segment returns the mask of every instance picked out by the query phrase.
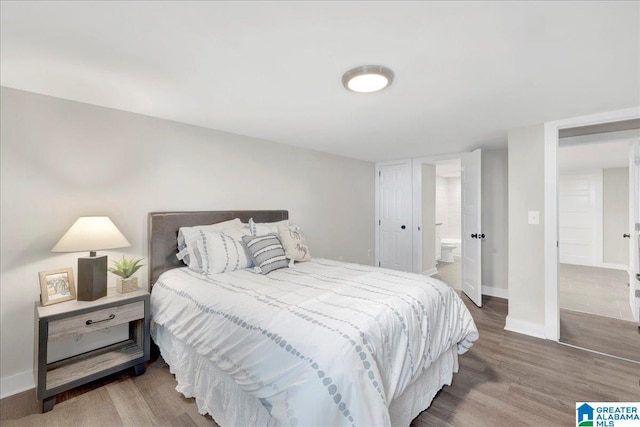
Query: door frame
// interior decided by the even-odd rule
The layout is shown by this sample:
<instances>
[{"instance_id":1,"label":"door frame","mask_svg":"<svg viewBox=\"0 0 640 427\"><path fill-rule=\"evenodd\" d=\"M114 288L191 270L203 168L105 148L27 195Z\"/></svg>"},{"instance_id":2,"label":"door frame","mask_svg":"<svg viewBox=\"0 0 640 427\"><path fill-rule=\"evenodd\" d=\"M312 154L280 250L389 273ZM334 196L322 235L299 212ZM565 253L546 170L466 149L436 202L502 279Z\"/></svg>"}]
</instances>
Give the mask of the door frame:
<instances>
[{"instance_id":1,"label":"door frame","mask_svg":"<svg viewBox=\"0 0 640 427\"><path fill-rule=\"evenodd\" d=\"M413 166L412 159L399 159L401 160L378 162L375 163L375 174L374 178L375 182L375 206L374 225L375 229L374 266L379 266L381 261L380 254L380 228L379 226L381 217L380 212L380 168L385 166L401 164L408 164L410 177L412 176L413 170ZM410 243L409 241L410 253L413 254L415 243L413 233L409 233ZM413 207L409 207L409 219L408 224L414 224ZM412 271L416 268L413 262L413 255L409 259L410 270ZM414 204L413 193L410 199L411 203ZM409 185L413 186L413 183L410 178Z\"/></svg>"},{"instance_id":2,"label":"door frame","mask_svg":"<svg viewBox=\"0 0 640 427\"><path fill-rule=\"evenodd\" d=\"M560 337L559 284L559 259L558 242L559 238L558 225L558 167L557 154L559 139L559 131L563 129L614 122L640 118L640 106L631 108L577 117L544 123L544 216L545 280L545 335L547 339L558 341Z\"/></svg>"},{"instance_id":3,"label":"door frame","mask_svg":"<svg viewBox=\"0 0 640 427\"><path fill-rule=\"evenodd\" d=\"M638 295L640 288L639 282L640 276L635 275L640 272L640 259L638 252L640 248L635 245L640 245L640 239L638 226L640 219L638 209L640 209L640 166L637 162L640 155L640 138L635 138L631 140L629 152L629 191L630 195L629 206L629 228L628 233L631 235L628 247L629 257L628 267L629 283L629 303L631 307L633 319L638 323L640 315ZM632 193L633 189L639 190Z\"/></svg>"},{"instance_id":4,"label":"door frame","mask_svg":"<svg viewBox=\"0 0 640 427\"><path fill-rule=\"evenodd\" d=\"M422 163L433 164L439 161L457 159L461 160L464 155L468 154L468 152L461 152L435 156L427 156L414 158L412 167L413 171L412 194L413 214L412 229L413 251L413 271L418 274L422 274L422 231L420 230L422 219Z\"/></svg>"}]
</instances>

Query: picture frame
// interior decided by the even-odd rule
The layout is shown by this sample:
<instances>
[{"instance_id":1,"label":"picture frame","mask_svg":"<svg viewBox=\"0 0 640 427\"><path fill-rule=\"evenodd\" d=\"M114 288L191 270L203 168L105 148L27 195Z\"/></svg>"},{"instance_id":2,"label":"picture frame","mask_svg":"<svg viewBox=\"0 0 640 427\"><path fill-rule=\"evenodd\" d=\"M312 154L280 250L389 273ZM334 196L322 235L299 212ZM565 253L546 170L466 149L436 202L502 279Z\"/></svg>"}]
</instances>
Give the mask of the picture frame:
<instances>
[{"instance_id":1,"label":"picture frame","mask_svg":"<svg viewBox=\"0 0 640 427\"><path fill-rule=\"evenodd\" d=\"M63 268L61 269L39 272L39 276L41 292L40 298L42 306L45 306L53 304L76 299L76 292L72 268Z\"/></svg>"}]
</instances>

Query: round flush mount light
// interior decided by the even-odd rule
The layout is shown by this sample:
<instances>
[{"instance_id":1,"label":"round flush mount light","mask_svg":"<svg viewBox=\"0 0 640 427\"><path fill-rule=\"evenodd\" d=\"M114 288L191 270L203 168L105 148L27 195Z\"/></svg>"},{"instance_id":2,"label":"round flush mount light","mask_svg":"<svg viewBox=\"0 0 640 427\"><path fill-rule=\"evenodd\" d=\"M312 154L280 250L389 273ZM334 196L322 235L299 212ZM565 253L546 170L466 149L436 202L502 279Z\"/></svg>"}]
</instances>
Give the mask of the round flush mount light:
<instances>
[{"instance_id":1,"label":"round flush mount light","mask_svg":"<svg viewBox=\"0 0 640 427\"><path fill-rule=\"evenodd\" d=\"M354 92L367 93L379 91L387 87L393 82L394 74L392 70L386 67L378 65L365 65L350 70L345 73L342 78L342 83L346 89Z\"/></svg>"}]
</instances>

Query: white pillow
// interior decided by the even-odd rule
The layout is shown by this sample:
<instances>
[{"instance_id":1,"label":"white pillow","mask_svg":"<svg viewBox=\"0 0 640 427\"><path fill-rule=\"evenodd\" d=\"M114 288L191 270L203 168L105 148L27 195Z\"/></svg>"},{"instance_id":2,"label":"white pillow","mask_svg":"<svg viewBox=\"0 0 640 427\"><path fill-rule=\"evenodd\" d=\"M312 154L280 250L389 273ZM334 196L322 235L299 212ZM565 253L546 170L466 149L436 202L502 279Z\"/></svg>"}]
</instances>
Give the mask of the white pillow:
<instances>
[{"instance_id":1,"label":"white pillow","mask_svg":"<svg viewBox=\"0 0 640 427\"><path fill-rule=\"evenodd\" d=\"M230 229L242 229L246 226L237 218L235 219L213 224L188 227L180 227L177 240L178 251L177 255L178 259L183 261L188 266L196 272L202 272L202 257L197 247L196 243L199 237L199 231L219 232Z\"/></svg>"},{"instance_id":2,"label":"white pillow","mask_svg":"<svg viewBox=\"0 0 640 427\"><path fill-rule=\"evenodd\" d=\"M252 261L242 240L242 236L250 236L249 229L228 229L221 232L213 232L205 230L200 230L197 242L197 247L202 259L201 272L206 275L216 274L233 271L250 267L252 265Z\"/></svg>"},{"instance_id":3,"label":"white pillow","mask_svg":"<svg viewBox=\"0 0 640 427\"><path fill-rule=\"evenodd\" d=\"M278 234L278 227L280 226L289 227L289 220L283 220L278 222L266 223L255 223L251 217L249 223L249 228L253 236L261 236L269 234Z\"/></svg>"},{"instance_id":4,"label":"white pillow","mask_svg":"<svg viewBox=\"0 0 640 427\"><path fill-rule=\"evenodd\" d=\"M280 240L284 248L285 252L287 258L293 261L307 261L311 259L309 250L305 240L298 230L292 227L288 227L278 226Z\"/></svg>"}]
</instances>

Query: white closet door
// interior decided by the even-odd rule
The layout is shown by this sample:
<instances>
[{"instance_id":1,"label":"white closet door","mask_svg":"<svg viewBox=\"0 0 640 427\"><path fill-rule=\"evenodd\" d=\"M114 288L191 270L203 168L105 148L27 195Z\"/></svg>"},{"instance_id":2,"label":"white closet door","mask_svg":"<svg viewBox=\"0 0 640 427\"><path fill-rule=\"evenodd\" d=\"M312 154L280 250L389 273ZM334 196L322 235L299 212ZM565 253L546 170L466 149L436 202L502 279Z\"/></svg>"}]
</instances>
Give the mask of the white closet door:
<instances>
[{"instance_id":1,"label":"white closet door","mask_svg":"<svg viewBox=\"0 0 640 427\"><path fill-rule=\"evenodd\" d=\"M406 160L391 164L384 164L379 166L379 248L380 253L379 260L379 266L396 270L407 271L412 271L412 238L411 231L412 219L411 180L411 160Z\"/></svg>"},{"instance_id":2,"label":"white closet door","mask_svg":"<svg viewBox=\"0 0 640 427\"><path fill-rule=\"evenodd\" d=\"M558 196L559 224L559 253L560 263L593 266L599 265L602 260L602 170L567 174L559 176Z\"/></svg>"}]
</instances>

